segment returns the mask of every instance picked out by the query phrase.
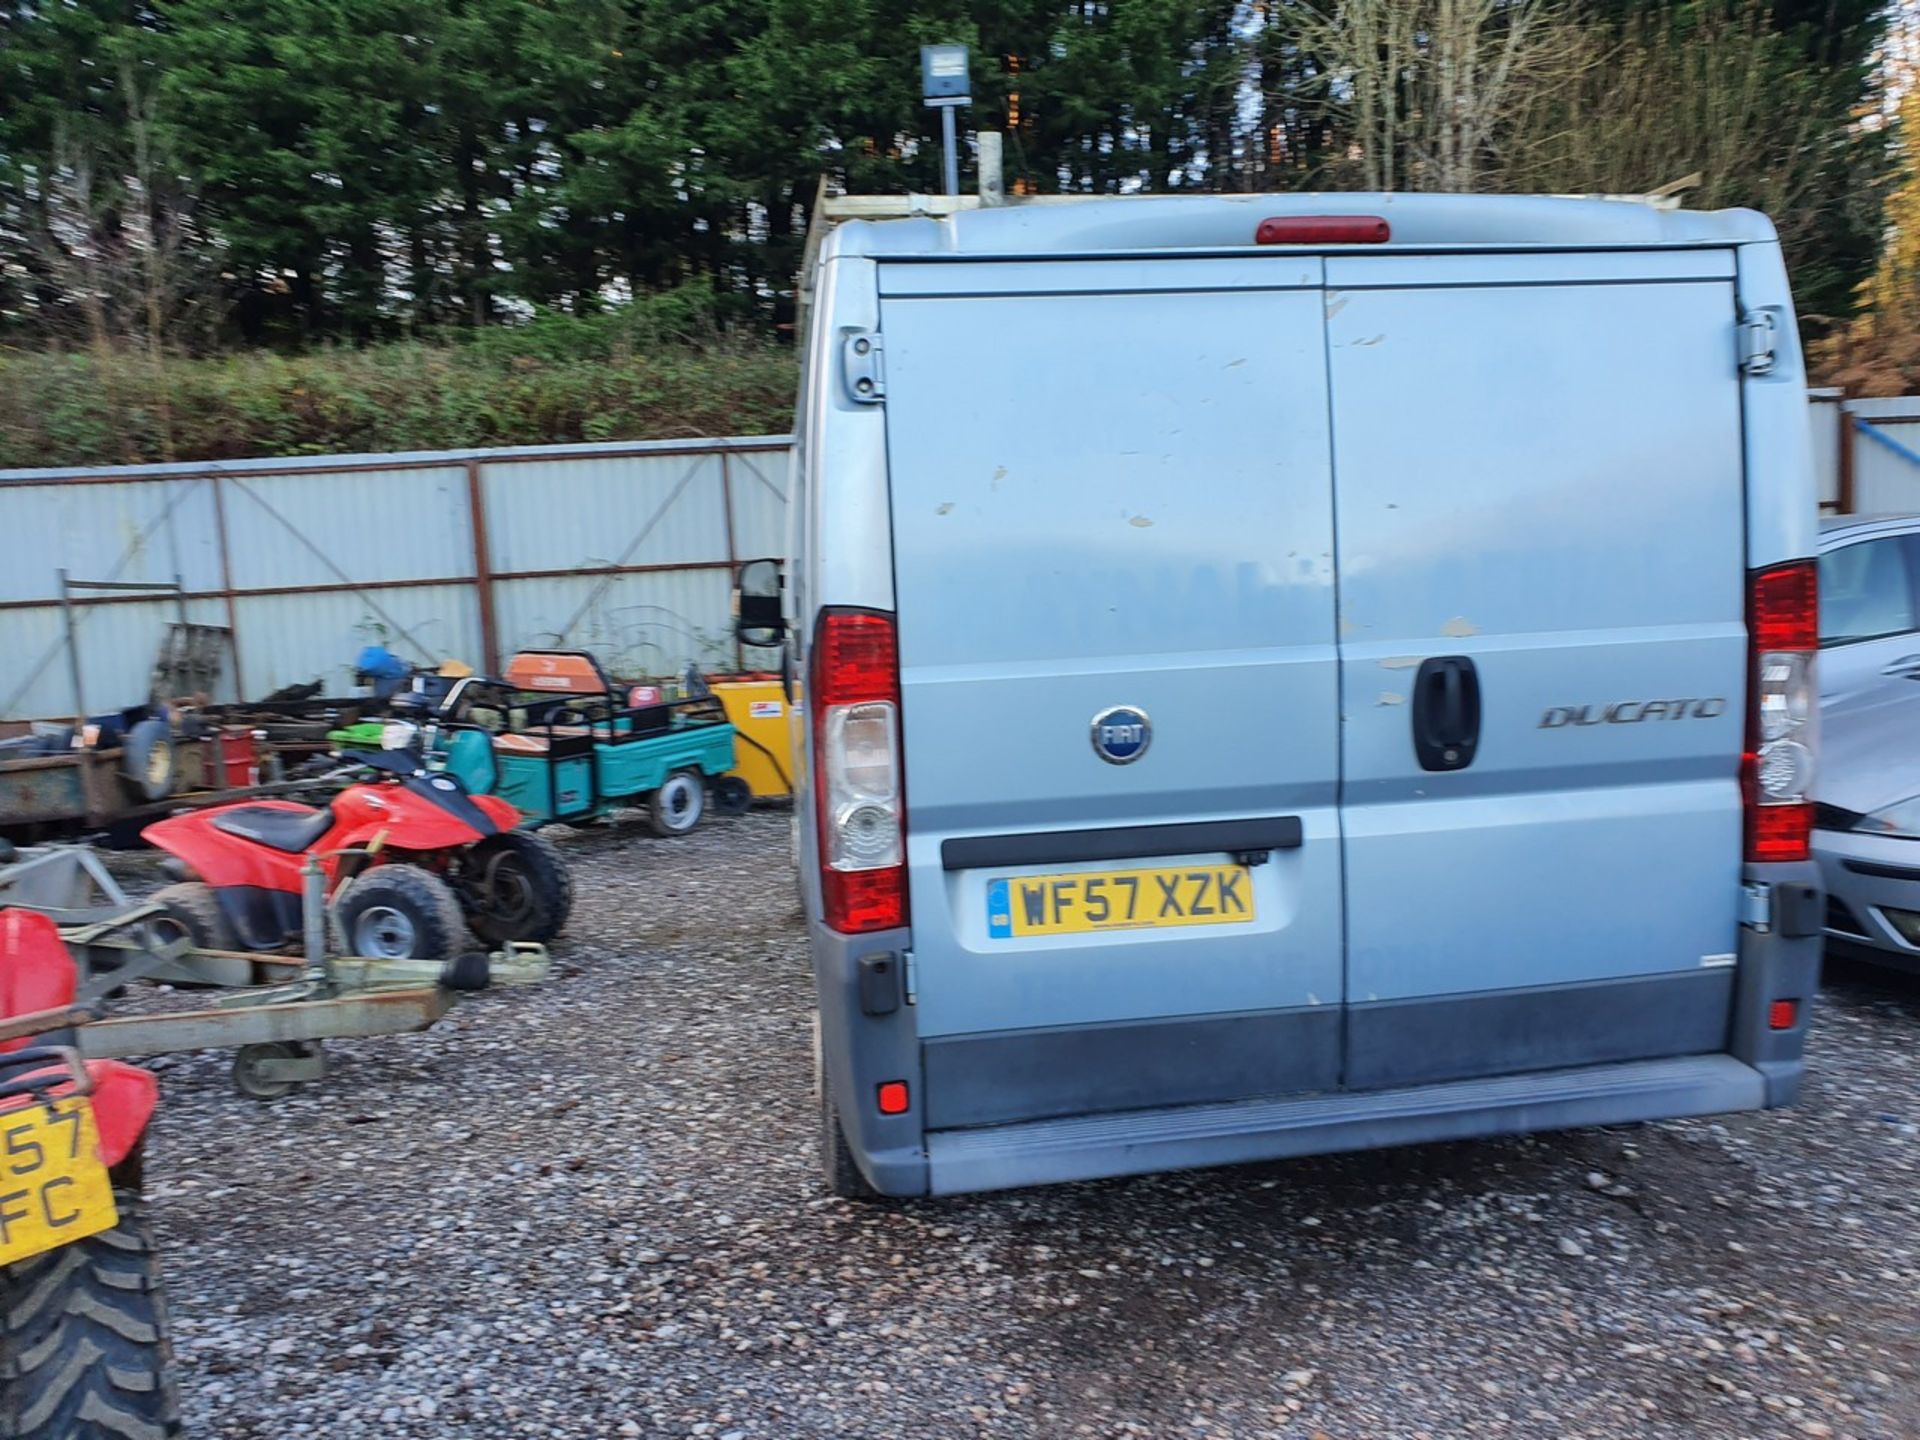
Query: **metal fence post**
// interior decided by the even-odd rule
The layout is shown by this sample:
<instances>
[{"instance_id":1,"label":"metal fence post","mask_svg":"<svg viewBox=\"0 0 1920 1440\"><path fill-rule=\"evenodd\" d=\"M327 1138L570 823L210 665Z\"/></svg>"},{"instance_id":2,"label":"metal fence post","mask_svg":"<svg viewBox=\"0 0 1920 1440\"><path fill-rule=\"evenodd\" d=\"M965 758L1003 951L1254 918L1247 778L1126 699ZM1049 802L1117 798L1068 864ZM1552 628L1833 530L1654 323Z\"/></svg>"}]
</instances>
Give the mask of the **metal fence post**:
<instances>
[{"instance_id":1,"label":"metal fence post","mask_svg":"<svg viewBox=\"0 0 1920 1440\"><path fill-rule=\"evenodd\" d=\"M729 458L727 451L723 449L719 452L729 586L733 585L733 577L737 575L740 562L737 546ZM733 634L733 646L736 672L745 672L744 651L736 628Z\"/></svg>"},{"instance_id":2,"label":"metal fence post","mask_svg":"<svg viewBox=\"0 0 1920 1440\"><path fill-rule=\"evenodd\" d=\"M1847 396L1844 389L1837 403L1836 511L1840 514L1853 514L1855 509L1855 427Z\"/></svg>"},{"instance_id":3,"label":"metal fence post","mask_svg":"<svg viewBox=\"0 0 1920 1440\"><path fill-rule=\"evenodd\" d=\"M77 639L77 629L69 580L69 572L64 567L57 570L60 602L74 704L76 730L85 726L85 708L80 655Z\"/></svg>"},{"instance_id":4,"label":"metal fence post","mask_svg":"<svg viewBox=\"0 0 1920 1440\"><path fill-rule=\"evenodd\" d=\"M212 489L221 590L227 618L230 651L234 668L233 683L235 701L244 700L248 693L244 678L239 633L237 601L231 563L224 489L218 472L211 472L207 478Z\"/></svg>"},{"instance_id":5,"label":"metal fence post","mask_svg":"<svg viewBox=\"0 0 1920 1440\"><path fill-rule=\"evenodd\" d=\"M498 674L501 668L500 653L494 605L493 578L480 461L470 458L465 461L474 563L474 576L483 655L487 673Z\"/></svg>"}]
</instances>

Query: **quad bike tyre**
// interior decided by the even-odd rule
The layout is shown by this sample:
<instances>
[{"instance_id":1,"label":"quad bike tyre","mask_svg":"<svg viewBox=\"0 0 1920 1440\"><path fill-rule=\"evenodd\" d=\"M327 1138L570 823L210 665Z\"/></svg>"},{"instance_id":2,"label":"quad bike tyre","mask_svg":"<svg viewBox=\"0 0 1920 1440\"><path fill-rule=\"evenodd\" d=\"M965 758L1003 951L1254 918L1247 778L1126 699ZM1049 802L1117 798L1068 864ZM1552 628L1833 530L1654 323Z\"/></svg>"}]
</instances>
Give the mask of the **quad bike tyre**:
<instances>
[{"instance_id":1,"label":"quad bike tyre","mask_svg":"<svg viewBox=\"0 0 1920 1440\"><path fill-rule=\"evenodd\" d=\"M0 1269L0 1440L162 1440L182 1434L177 1397L171 1376L172 1351L150 1224L137 1188L114 1187L120 1219L113 1229Z\"/></svg>"},{"instance_id":2,"label":"quad bike tyre","mask_svg":"<svg viewBox=\"0 0 1920 1440\"><path fill-rule=\"evenodd\" d=\"M151 902L165 907L166 915L153 923L153 929L163 940L169 927L177 926L196 949L237 951L240 947L234 930L221 909L215 891L206 883L194 881L170 885L152 895ZM243 986L261 980L255 966L244 960L206 960L198 964L206 972L200 984ZM193 986L193 980L179 979L176 983Z\"/></svg>"},{"instance_id":3,"label":"quad bike tyre","mask_svg":"<svg viewBox=\"0 0 1920 1440\"><path fill-rule=\"evenodd\" d=\"M332 907L336 949L343 955L380 959L412 959L449 960L461 953L467 926L454 890L438 876L416 865L382 864L354 879L344 897Z\"/></svg>"},{"instance_id":4,"label":"quad bike tyre","mask_svg":"<svg viewBox=\"0 0 1920 1440\"><path fill-rule=\"evenodd\" d=\"M532 831L510 831L477 843L461 856L458 874L460 899L469 929L485 945L499 945L512 941L547 942L559 934L567 921L572 901L571 877L565 860L553 842Z\"/></svg>"},{"instance_id":5,"label":"quad bike tyre","mask_svg":"<svg viewBox=\"0 0 1920 1440\"><path fill-rule=\"evenodd\" d=\"M121 766L124 777L145 800L155 802L167 799L174 791L177 778L173 737L168 722L160 719L147 719L134 724L123 739L121 750Z\"/></svg>"},{"instance_id":6,"label":"quad bike tyre","mask_svg":"<svg viewBox=\"0 0 1920 1440\"><path fill-rule=\"evenodd\" d=\"M170 920L179 925L196 948L232 950L238 948L237 939L211 886L203 882L191 881L170 885L153 894L151 902L164 907Z\"/></svg>"},{"instance_id":7,"label":"quad bike tyre","mask_svg":"<svg viewBox=\"0 0 1920 1440\"><path fill-rule=\"evenodd\" d=\"M699 824L705 809L705 787L699 774L691 770L681 770L672 773L650 796L648 801L649 823L655 834L664 838L676 837L688 833Z\"/></svg>"}]
</instances>

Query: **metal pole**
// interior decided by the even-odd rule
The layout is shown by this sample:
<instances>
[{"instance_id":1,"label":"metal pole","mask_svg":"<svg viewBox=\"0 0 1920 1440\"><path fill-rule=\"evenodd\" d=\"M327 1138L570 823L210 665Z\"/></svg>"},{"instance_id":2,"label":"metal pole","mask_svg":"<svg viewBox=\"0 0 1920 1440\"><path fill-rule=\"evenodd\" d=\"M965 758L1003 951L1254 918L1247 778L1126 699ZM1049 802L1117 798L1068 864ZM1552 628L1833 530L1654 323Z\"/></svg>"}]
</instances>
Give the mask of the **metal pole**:
<instances>
[{"instance_id":1,"label":"metal pole","mask_svg":"<svg viewBox=\"0 0 1920 1440\"><path fill-rule=\"evenodd\" d=\"M77 727L85 727L85 713L80 657L77 645L76 623L72 602L68 571L62 567L58 572L60 598Z\"/></svg>"},{"instance_id":2,"label":"metal pole","mask_svg":"<svg viewBox=\"0 0 1920 1440\"><path fill-rule=\"evenodd\" d=\"M1000 132L985 128L976 135L977 154L976 181L982 207L991 207L1003 204L1005 200L1003 169L1003 137Z\"/></svg>"},{"instance_id":3,"label":"metal pole","mask_svg":"<svg viewBox=\"0 0 1920 1440\"><path fill-rule=\"evenodd\" d=\"M1854 513L1855 504L1855 462L1856 446L1853 416L1844 392L1837 406L1836 428L1838 449L1836 487L1836 511L1842 515Z\"/></svg>"},{"instance_id":4,"label":"metal pole","mask_svg":"<svg viewBox=\"0 0 1920 1440\"><path fill-rule=\"evenodd\" d=\"M303 894L303 936L306 964L304 978L312 983L329 979L326 939L328 918L325 874L317 853L309 853L302 866Z\"/></svg>"},{"instance_id":5,"label":"metal pole","mask_svg":"<svg viewBox=\"0 0 1920 1440\"><path fill-rule=\"evenodd\" d=\"M944 156L945 184L945 193L954 196L960 194L955 113L955 105L941 106Z\"/></svg>"}]
</instances>

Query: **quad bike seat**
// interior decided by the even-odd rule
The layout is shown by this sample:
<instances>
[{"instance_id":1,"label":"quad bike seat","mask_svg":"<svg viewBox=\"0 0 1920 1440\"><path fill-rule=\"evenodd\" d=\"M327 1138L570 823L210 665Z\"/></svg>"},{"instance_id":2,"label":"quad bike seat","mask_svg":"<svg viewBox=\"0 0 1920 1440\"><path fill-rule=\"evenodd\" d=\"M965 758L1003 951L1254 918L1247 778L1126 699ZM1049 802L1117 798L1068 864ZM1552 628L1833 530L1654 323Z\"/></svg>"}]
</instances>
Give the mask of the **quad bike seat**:
<instances>
[{"instance_id":1,"label":"quad bike seat","mask_svg":"<svg viewBox=\"0 0 1920 1440\"><path fill-rule=\"evenodd\" d=\"M329 807L312 810L297 810L265 806L242 806L216 816L212 823L216 829L285 853L301 853L317 843L332 826L334 818Z\"/></svg>"}]
</instances>

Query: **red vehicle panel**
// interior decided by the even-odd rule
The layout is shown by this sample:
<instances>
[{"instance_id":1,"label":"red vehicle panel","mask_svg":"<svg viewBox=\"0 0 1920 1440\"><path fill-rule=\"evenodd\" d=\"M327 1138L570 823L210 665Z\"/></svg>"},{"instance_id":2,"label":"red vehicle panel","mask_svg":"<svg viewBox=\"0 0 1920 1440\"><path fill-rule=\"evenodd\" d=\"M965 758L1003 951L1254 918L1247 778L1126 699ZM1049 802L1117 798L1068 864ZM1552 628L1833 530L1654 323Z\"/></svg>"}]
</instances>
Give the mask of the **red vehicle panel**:
<instances>
[{"instance_id":1,"label":"red vehicle panel","mask_svg":"<svg viewBox=\"0 0 1920 1440\"><path fill-rule=\"evenodd\" d=\"M236 836L218 827L220 817L242 811L270 809L304 817L317 813L314 808L283 800L260 800L190 812L148 825L141 834L148 842L182 860L200 878L217 888L240 886L299 894L305 852L284 852ZM333 823L311 847L322 852L366 847L383 835L383 855L396 860L458 849L485 837L490 831L399 784L362 784L349 787L330 804ZM458 799L478 810L486 825L501 833L512 830L521 817L513 806L495 797L462 795ZM339 856L328 856L321 861L330 890L337 877Z\"/></svg>"},{"instance_id":2,"label":"red vehicle panel","mask_svg":"<svg viewBox=\"0 0 1920 1440\"><path fill-rule=\"evenodd\" d=\"M0 912L0 1017L65 1007L73 1001L77 988L77 970L51 918L35 912L9 908ZM92 1100L105 1165L116 1166L134 1149L157 1104L157 1078L143 1069L111 1060L86 1062L93 1089ZM0 1111L18 1109L38 1102L24 1093L0 1101ZM13 1051L44 1042L40 1036L0 1042L0 1052ZM47 1092L53 1099L74 1091L70 1081ZM52 1065L20 1077L59 1071L63 1066Z\"/></svg>"}]
</instances>

